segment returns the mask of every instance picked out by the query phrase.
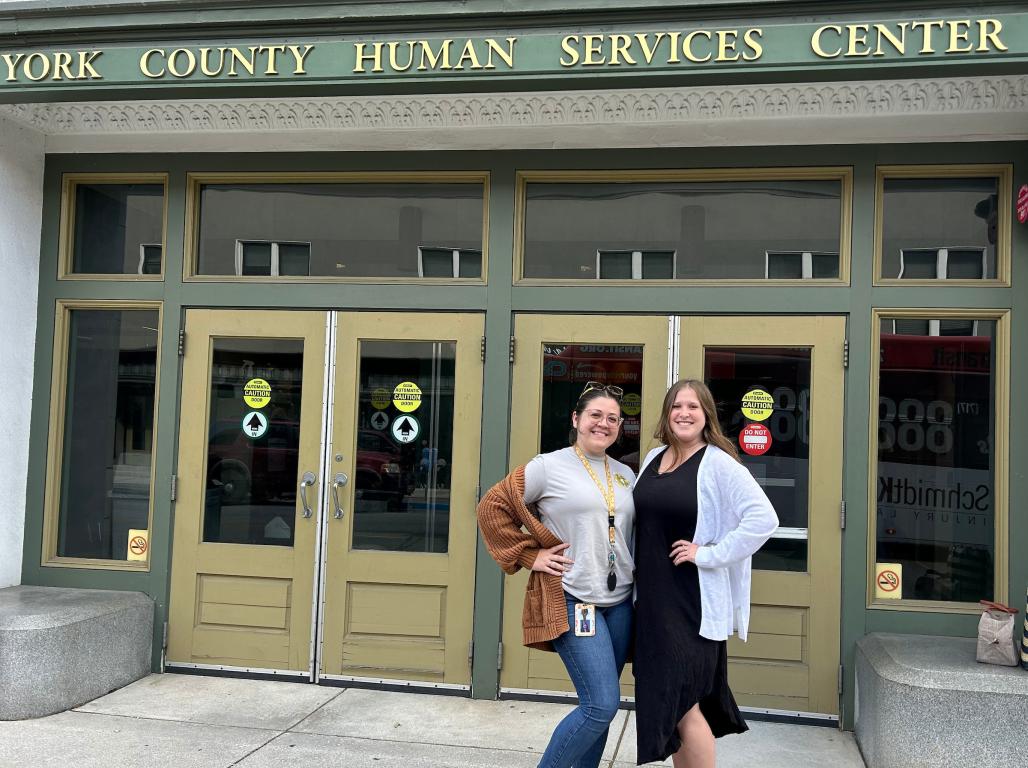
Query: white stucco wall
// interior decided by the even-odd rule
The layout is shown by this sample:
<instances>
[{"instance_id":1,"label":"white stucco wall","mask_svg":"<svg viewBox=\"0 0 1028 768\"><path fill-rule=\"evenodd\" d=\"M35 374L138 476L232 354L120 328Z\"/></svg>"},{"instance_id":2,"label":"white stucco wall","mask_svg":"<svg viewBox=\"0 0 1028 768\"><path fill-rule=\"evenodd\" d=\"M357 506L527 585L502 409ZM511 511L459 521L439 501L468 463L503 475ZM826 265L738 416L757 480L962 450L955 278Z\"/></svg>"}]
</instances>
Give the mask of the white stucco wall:
<instances>
[{"instance_id":1,"label":"white stucco wall","mask_svg":"<svg viewBox=\"0 0 1028 768\"><path fill-rule=\"evenodd\" d=\"M27 468L37 305L44 158L44 140L42 134L0 118L0 587L20 584L25 514Z\"/></svg>"}]
</instances>

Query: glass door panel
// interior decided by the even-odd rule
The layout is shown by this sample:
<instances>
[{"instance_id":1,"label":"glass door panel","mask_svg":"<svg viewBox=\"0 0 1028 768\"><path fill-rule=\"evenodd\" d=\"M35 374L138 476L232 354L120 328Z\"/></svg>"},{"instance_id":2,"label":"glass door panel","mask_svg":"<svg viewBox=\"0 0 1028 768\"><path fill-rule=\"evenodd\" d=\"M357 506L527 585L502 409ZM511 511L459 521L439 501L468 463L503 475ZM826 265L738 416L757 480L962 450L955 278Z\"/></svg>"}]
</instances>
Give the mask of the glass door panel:
<instances>
[{"instance_id":1,"label":"glass door panel","mask_svg":"<svg viewBox=\"0 0 1028 768\"><path fill-rule=\"evenodd\" d=\"M296 502L301 423L303 339L238 339L214 338L209 391L210 406L203 536L203 542L261 545L293 546L295 536L293 514Z\"/></svg>"},{"instance_id":2,"label":"glass door panel","mask_svg":"<svg viewBox=\"0 0 1028 768\"><path fill-rule=\"evenodd\" d=\"M313 604L327 319L324 313L214 310L188 310L186 316L178 466L179 494L176 504L168 649L168 665L271 670L306 677L311 675L311 633Z\"/></svg>"},{"instance_id":3,"label":"glass door panel","mask_svg":"<svg viewBox=\"0 0 1028 768\"><path fill-rule=\"evenodd\" d=\"M732 348L706 347L704 354L703 379L714 391L723 429L731 441L740 447L742 460L773 503L781 524L778 531L753 559L754 569L806 572L809 504L809 448L811 351L808 347L748 347Z\"/></svg>"},{"instance_id":4,"label":"glass door panel","mask_svg":"<svg viewBox=\"0 0 1028 768\"><path fill-rule=\"evenodd\" d=\"M453 439L456 342L425 341L364 341L360 342L359 362L358 429L355 455L353 549L447 553L449 542L449 482L453 461Z\"/></svg>"},{"instance_id":5,"label":"glass door panel","mask_svg":"<svg viewBox=\"0 0 1028 768\"><path fill-rule=\"evenodd\" d=\"M680 378L701 378L711 387L723 429L739 448L742 461L760 483L776 508L782 527L754 558L749 641L729 640L729 680L740 705L827 714L838 714L837 672L838 668L841 577L841 547L840 510L842 479L843 370L842 353L846 320L838 317L682 317L680 335Z\"/></svg>"}]
</instances>

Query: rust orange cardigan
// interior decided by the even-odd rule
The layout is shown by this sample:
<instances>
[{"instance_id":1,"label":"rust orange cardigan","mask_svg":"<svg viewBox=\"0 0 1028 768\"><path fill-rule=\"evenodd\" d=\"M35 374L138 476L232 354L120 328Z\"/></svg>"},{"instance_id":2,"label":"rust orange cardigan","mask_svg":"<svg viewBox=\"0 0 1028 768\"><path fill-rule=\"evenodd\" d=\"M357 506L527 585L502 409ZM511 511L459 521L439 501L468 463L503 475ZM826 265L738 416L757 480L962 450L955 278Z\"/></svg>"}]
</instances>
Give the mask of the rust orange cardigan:
<instances>
[{"instance_id":1,"label":"rust orange cardigan","mask_svg":"<svg viewBox=\"0 0 1028 768\"><path fill-rule=\"evenodd\" d=\"M477 506L478 523L488 551L506 574L514 574L521 568L531 569L539 550L563 543L554 533L544 526L524 501L524 466L517 468L488 491ZM569 630L566 604L560 576L532 571L529 576L523 608L523 642L527 646L553 652L552 640Z\"/></svg>"}]
</instances>

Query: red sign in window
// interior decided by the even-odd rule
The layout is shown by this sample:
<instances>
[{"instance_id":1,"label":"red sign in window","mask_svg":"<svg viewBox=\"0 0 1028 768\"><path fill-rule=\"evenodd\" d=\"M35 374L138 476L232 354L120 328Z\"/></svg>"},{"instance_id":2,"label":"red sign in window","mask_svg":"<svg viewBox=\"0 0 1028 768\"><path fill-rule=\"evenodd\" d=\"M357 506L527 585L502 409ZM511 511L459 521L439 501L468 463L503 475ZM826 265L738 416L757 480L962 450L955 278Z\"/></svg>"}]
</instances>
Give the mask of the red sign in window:
<instances>
[{"instance_id":1,"label":"red sign in window","mask_svg":"<svg viewBox=\"0 0 1028 768\"><path fill-rule=\"evenodd\" d=\"M739 437L739 442L742 449L748 455L758 456L767 452L770 448L772 443L771 431L764 424L752 423L745 426L741 431Z\"/></svg>"}]
</instances>

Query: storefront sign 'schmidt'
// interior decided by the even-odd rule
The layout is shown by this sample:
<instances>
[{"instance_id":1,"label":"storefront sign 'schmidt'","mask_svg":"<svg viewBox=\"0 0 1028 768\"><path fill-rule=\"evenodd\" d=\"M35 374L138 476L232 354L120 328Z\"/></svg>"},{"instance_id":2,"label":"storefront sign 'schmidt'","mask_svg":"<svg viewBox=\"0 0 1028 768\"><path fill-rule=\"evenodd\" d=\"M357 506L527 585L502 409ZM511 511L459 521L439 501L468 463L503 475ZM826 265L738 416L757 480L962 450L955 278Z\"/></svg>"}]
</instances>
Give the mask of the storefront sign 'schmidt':
<instances>
[{"instance_id":1,"label":"storefront sign 'schmidt'","mask_svg":"<svg viewBox=\"0 0 1028 768\"><path fill-rule=\"evenodd\" d=\"M991 59L1020 62L1028 58L1028 12L985 17L907 19L858 22L825 20L809 23L782 23L746 26L717 25L676 28L580 31L573 34L530 30L430 38L412 36L249 40L245 42L202 41L191 44L116 45L74 49L0 49L0 93L44 89L136 87L244 83L403 81L426 77L467 79L492 78L593 76L601 70L605 74L685 75L745 68L779 71L814 67L859 69L871 65L934 65Z\"/></svg>"}]
</instances>

